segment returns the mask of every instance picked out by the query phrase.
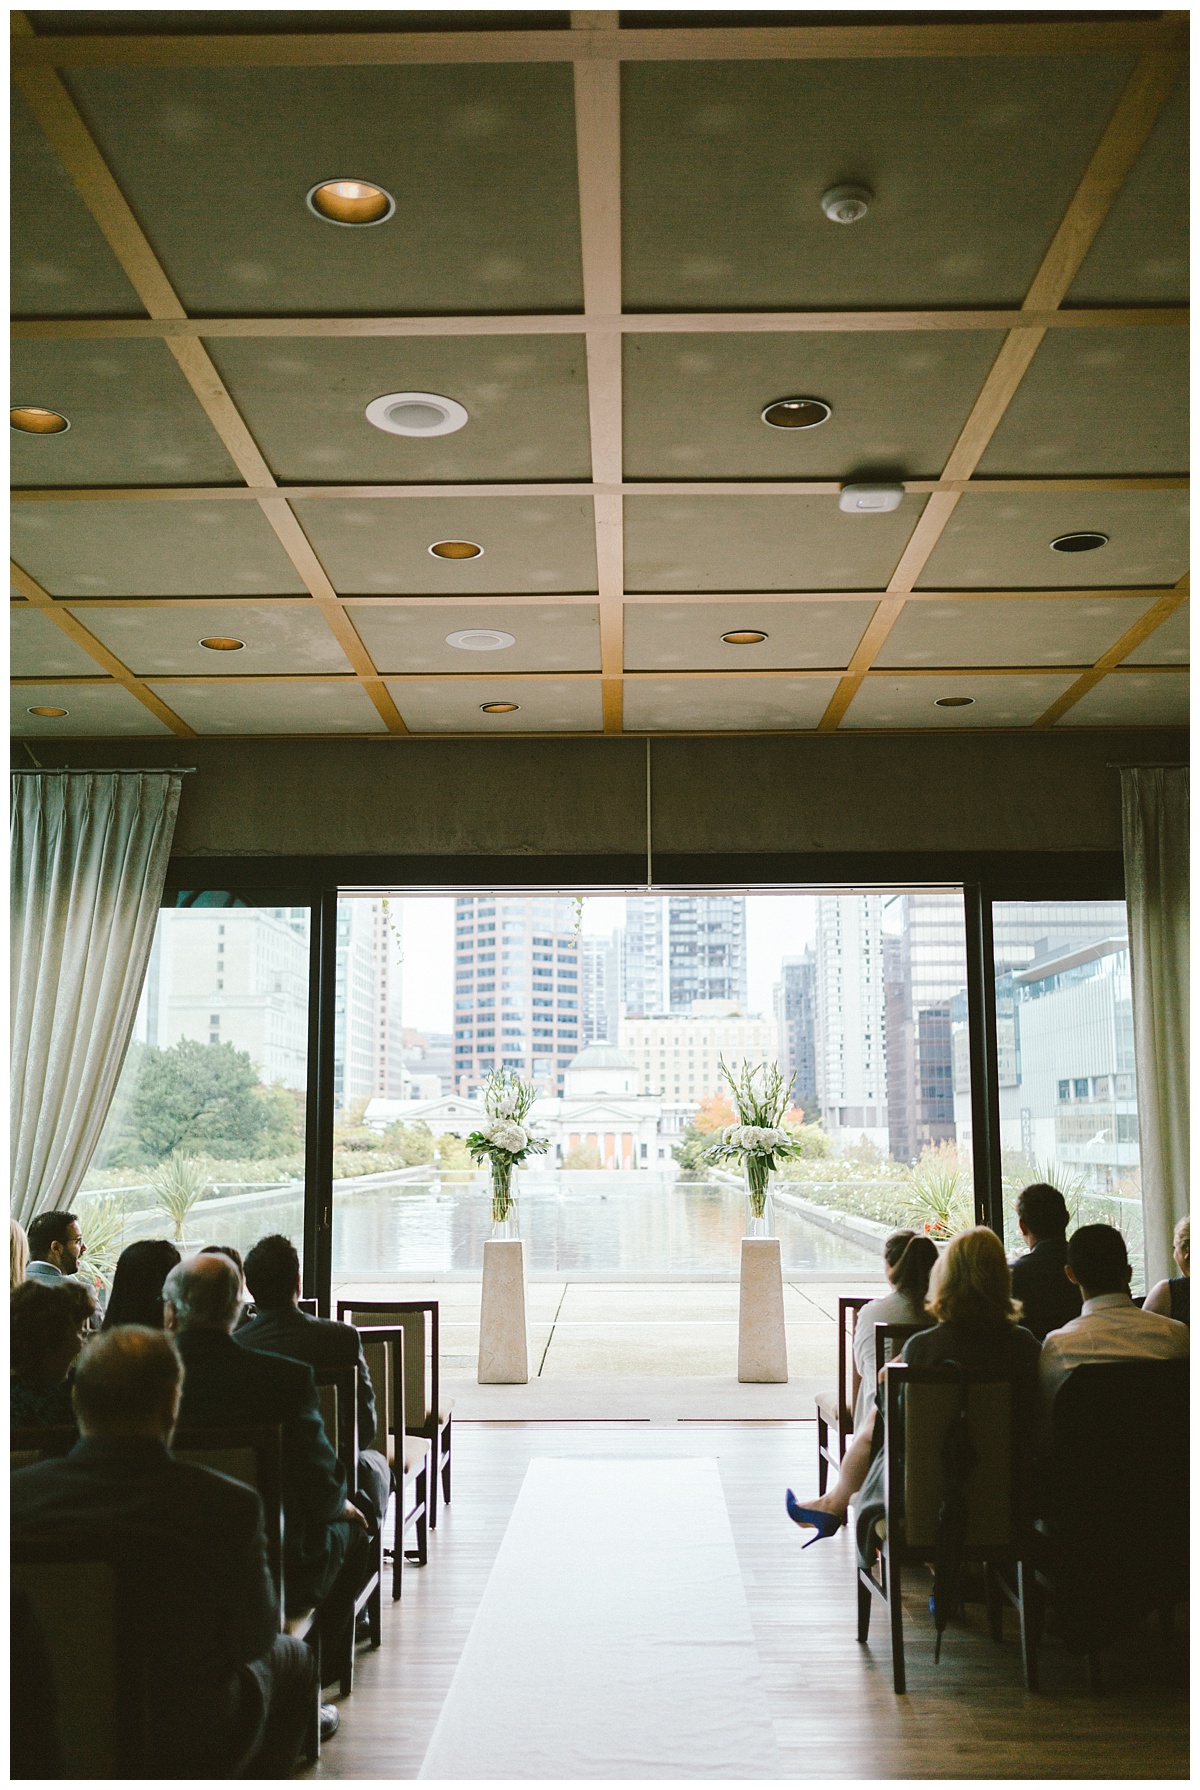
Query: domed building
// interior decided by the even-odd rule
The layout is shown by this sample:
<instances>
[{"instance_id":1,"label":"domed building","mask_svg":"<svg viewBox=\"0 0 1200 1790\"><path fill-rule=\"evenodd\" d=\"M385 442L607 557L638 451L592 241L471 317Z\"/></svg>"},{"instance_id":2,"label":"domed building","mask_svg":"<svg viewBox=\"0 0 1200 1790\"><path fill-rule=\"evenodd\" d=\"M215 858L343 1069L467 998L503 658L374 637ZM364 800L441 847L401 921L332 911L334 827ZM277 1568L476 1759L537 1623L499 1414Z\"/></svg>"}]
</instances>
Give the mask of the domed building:
<instances>
[{"instance_id":1,"label":"domed building","mask_svg":"<svg viewBox=\"0 0 1200 1790\"><path fill-rule=\"evenodd\" d=\"M570 1061L566 1069L564 1092L565 1098L638 1095L638 1071L632 1058L610 1042L598 1041L590 1044Z\"/></svg>"}]
</instances>

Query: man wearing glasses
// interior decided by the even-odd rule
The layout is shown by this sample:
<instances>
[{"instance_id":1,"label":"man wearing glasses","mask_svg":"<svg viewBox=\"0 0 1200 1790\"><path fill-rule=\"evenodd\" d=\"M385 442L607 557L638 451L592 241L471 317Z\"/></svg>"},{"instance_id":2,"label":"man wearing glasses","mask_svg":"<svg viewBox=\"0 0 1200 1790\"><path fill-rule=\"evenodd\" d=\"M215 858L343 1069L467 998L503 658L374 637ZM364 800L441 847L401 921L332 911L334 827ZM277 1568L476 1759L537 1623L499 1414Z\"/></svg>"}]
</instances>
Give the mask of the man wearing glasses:
<instances>
[{"instance_id":1,"label":"man wearing glasses","mask_svg":"<svg viewBox=\"0 0 1200 1790\"><path fill-rule=\"evenodd\" d=\"M75 1275L86 1248L78 1221L73 1213L49 1210L34 1217L27 1228L30 1256L25 1279L56 1286L65 1278Z\"/></svg>"}]
</instances>

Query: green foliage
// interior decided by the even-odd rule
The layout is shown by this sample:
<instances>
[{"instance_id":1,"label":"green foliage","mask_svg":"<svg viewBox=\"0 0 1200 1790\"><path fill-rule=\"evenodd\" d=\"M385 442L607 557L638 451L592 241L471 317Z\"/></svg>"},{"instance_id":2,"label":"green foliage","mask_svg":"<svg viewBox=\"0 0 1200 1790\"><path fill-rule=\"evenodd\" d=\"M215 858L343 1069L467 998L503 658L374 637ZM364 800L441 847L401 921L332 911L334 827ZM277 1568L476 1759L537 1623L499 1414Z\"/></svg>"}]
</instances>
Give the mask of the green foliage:
<instances>
[{"instance_id":1,"label":"green foliage","mask_svg":"<svg viewBox=\"0 0 1200 1790\"><path fill-rule=\"evenodd\" d=\"M107 1166L140 1167L159 1163L175 1152L198 1152L231 1159L257 1157L303 1142L302 1099L280 1088L262 1089L250 1056L229 1043L205 1044L186 1038L167 1049L139 1044L131 1046L122 1078L129 1092L113 1115L115 1133L106 1138L101 1154Z\"/></svg>"},{"instance_id":2,"label":"green foliage","mask_svg":"<svg viewBox=\"0 0 1200 1790\"><path fill-rule=\"evenodd\" d=\"M81 1232L86 1248L78 1277L97 1289L111 1286L112 1277L120 1250L125 1218L123 1202L118 1195L108 1194L78 1201L76 1209Z\"/></svg>"},{"instance_id":3,"label":"green foliage","mask_svg":"<svg viewBox=\"0 0 1200 1790\"><path fill-rule=\"evenodd\" d=\"M831 1148L830 1141L827 1135L817 1122L796 1127L791 1124L784 1125L797 1145L799 1157L805 1160L821 1160L829 1157Z\"/></svg>"},{"instance_id":4,"label":"green foliage","mask_svg":"<svg viewBox=\"0 0 1200 1790\"><path fill-rule=\"evenodd\" d=\"M712 1141L712 1131L698 1131L694 1122L684 1133L679 1143L673 1146L671 1154L684 1172L684 1178L693 1181L707 1181L710 1177L709 1165L706 1159L706 1153Z\"/></svg>"},{"instance_id":5,"label":"green foliage","mask_svg":"<svg viewBox=\"0 0 1200 1790\"><path fill-rule=\"evenodd\" d=\"M602 1168L601 1154L595 1145L576 1144L568 1151L563 1160L563 1170L598 1170Z\"/></svg>"},{"instance_id":6,"label":"green foliage","mask_svg":"<svg viewBox=\"0 0 1200 1790\"><path fill-rule=\"evenodd\" d=\"M149 1180L159 1207L173 1222L175 1242L184 1240L186 1218L194 1205L200 1201L211 1182L210 1166L202 1161L175 1153L153 1171Z\"/></svg>"},{"instance_id":7,"label":"green foliage","mask_svg":"<svg viewBox=\"0 0 1200 1790\"><path fill-rule=\"evenodd\" d=\"M960 1162L953 1142L926 1146L908 1181L909 1197L919 1222L935 1241L946 1240L973 1224L972 1178Z\"/></svg>"}]
</instances>

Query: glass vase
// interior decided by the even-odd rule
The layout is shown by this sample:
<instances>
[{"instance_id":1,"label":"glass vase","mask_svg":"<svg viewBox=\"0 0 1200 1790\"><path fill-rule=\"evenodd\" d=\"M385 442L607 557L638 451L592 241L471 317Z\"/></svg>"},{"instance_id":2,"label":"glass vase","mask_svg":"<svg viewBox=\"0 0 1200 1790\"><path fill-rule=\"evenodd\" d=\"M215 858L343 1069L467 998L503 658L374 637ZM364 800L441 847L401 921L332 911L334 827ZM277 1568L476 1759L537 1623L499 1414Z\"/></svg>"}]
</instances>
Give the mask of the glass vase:
<instances>
[{"instance_id":1,"label":"glass vase","mask_svg":"<svg viewBox=\"0 0 1200 1790\"><path fill-rule=\"evenodd\" d=\"M746 1236L752 1238L770 1238L773 1234L773 1209L769 1188L771 1166L763 1158L751 1155L744 1158L744 1168L747 1203Z\"/></svg>"},{"instance_id":2,"label":"glass vase","mask_svg":"<svg viewBox=\"0 0 1200 1790\"><path fill-rule=\"evenodd\" d=\"M492 1237L498 1240L511 1240L519 1237L515 1193L513 1186L513 1164L511 1160L492 1157L490 1165L491 1173Z\"/></svg>"}]
</instances>

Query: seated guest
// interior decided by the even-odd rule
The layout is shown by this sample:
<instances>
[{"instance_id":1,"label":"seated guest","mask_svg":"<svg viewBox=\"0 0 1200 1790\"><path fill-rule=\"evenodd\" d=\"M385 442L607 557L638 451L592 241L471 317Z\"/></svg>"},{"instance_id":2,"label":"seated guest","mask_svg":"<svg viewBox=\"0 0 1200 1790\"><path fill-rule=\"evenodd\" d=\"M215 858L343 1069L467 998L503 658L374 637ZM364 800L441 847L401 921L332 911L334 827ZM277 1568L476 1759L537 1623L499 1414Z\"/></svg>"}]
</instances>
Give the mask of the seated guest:
<instances>
[{"instance_id":1,"label":"seated guest","mask_svg":"<svg viewBox=\"0 0 1200 1790\"><path fill-rule=\"evenodd\" d=\"M129 1601L143 1683L148 1777L286 1777L294 1767L315 1692L315 1658L303 1643L279 1634L279 1613L267 1559L261 1500L252 1488L201 1467L176 1460L168 1452L179 1404L182 1370L177 1352L163 1332L121 1325L95 1340L78 1367L73 1394L82 1438L67 1456L48 1459L11 1476L11 1518L14 1531L61 1532L69 1543L93 1538L133 1593ZM71 1685L60 1684L59 1701L71 1695ZM87 1611L80 1610L82 1635L87 1636Z\"/></svg>"},{"instance_id":2,"label":"seated guest","mask_svg":"<svg viewBox=\"0 0 1200 1790\"><path fill-rule=\"evenodd\" d=\"M919 1368L954 1361L971 1370L1013 1379L1017 1404L1016 1432L1032 1438L1036 1427L1038 1343L1031 1333L1018 1325L1019 1312L1012 1302L1010 1273L999 1238L989 1229L979 1226L955 1236L940 1255L929 1282L929 1308L938 1323L908 1340L899 1358ZM818 1530L814 1540L825 1538L844 1525L851 1500L856 1502L860 1558L866 1567L873 1556L875 1523L884 1515L883 1422L874 1425L867 1451L859 1450L853 1462L848 1449L835 1487L802 1506L788 1493L788 1512L798 1524Z\"/></svg>"},{"instance_id":3,"label":"seated guest","mask_svg":"<svg viewBox=\"0 0 1200 1790\"><path fill-rule=\"evenodd\" d=\"M10 1291L24 1282L26 1278L29 1256L29 1248L27 1236L22 1226L14 1219L10 1219Z\"/></svg>"},{"instance_id":4,"label":"seated guest","mask_svg":"<svg viewBox=\"0 0 1200 1790\"><path fill-rule=\"evenodd\" d=\"M1049 1331L1058 1328L1080 1314L1081 1298L1077 1287L1066 1275L1068 1211L1061 1190L1043 1182L1025 1187L1017 1197L1016 1210L1019 1228L1029 1252L1012 1263L1012 1295L1022 1305L1022 1322L1041 1342Z\"/></svg>"},{"instance_id":5,"label":"seated guest","mask_svg":"<svg viewBox=\"0 0 1200 1790\"><path fill-rule=\"evenodd\" d=\"M345 1477L324 1430L312 1369L305 1363L238 1347L232 1335L242 1288L237 1270L223 1253L199 1254L171 1270L164 1287L165 1326L174 1336L185 1367L180 1426L223 1427L263 1424L281 1425L285 1605L289 1618L318 1606L327 1665L337 1660L352 1619L353 1599L365 1575L368 1555L366 1518L347 1497Z\"/></svg>"},{"instance_id":6,"label":"seated guest","mask_svg":"<svg viewBox=\"0 0 1200 1790\"><path fill-rule=\"evenodd\" d=\"M297 1307L301 1289L299 1256L291 1242L280 1234L261 1239L250 1251L245 1262L246 1283L257 1314L236 1331L236 1340L241 1346L308 1362L314 1369L358 1368L358 1429L360 1452L360 1488L377 1528L386 1513L391 1477L386 1456L372 1448L377 1427L374 1391L357 1332L352 1326L306 1314Z\"/></svg>"},{"instance_id":7,"label":"seated guest","mask_svg":"<svg viewBox=\"0 0 1200 1790\"><path fill-rule=\"evenodd\" d=\"M1172 1318L1186 1325L1190 1325L1190 1218L1184 1217L1175 1227L1173 1242L1174 1260L1180 1272L1179 1276L1159 1281L1145 1299L1143 1310Z\"/></svg>"},{"instance_id":8,"label":"seated guest","mask_svg":"<svg viewBox=\"0 0 1200 1790\"><path fill-rule=\"evenodd\" d=\"M885 1274L893 1292L871 1301L859 1310L854 1336L854 1362L860 1377L853 1424L857 1432L866 1421L873 1426L876 1412L875 1338L874 1329L877 1324L893 1325L928 1324L929 1320L925 1302L932 1270L938 1259L937 1246L928 1236L902 1228L889 1236L884 1245Z\"/></svg>"},{"instance_id":9,"label":"seated guest","mask_svg":"<svg viewBox=\"0 0 1200 1790\"><path fill-rule=\"evenodd\" d=\"M181 1261L180 1251L166 1239L144 1239L132 1243L123 1250L117 1262L102 1327L107 1330L120 1325L134 1324L153 1329L163 1329L163 1310L162 1289L167 1273Z\"/></svg>"},{"instance_id":10,"label":"seated guest","mask_svg":"<svg viewBox=\"0 0 1200 1790\"><path fill-rule=\"evenodd\" d=\"M25 1278L54 1286L63 1278L75 1275L86 1246L75 1214L61 1211L48 1211L36 1215L31 1221L27 1231L30 1257Z\"/></svg>"},{"instance_id":11,"label":"seated guest","mask_svg":"<svg viewBox=\"0 0 1200 1790\"><path fill-rule=\"evenodd\" d=\"M1136 1306L1130 1296L1131 1269L1123 1236L1113 1226L1102 1224L1081 1227L1074 1232L1068 1245L1067 1274L1082 1292L1082 1314L1046 1337L1041 1353L1039 1377L1047 1406L1075 1366L1141 1359L1170 1359L1189 1355L1189 1329L1182 1323Z\"/></svg>"},{"instance_id":12,"label":"seated guest","mask_svg":"<svg viewBox=\"0 0 1200 1790\"><path fill-rule=\"evenodd\" d=\"M252 1314L252 1306L246 1289L244 1263L241 1253L234 1246L206 1245L198 1253L202 1255L223 1255L234 1264L237 1270L240 1283L239 1308L234 1327L235 1332L244 1326Z\"/></svg>"},{"instance_id":13,"label":"seated guest","mask_svg":"<svg viewBox=\"0 0 1200 1790\"><path fill-rule=\"evenodd\" d=\"M74 1426L69 1373L88 1335L95 1305L90 1290L80 1282L60 1278L56 1286L28 1281L13 1291L10 1301L10 1424L11 1428Z\"/></svg>"}]
</instances>

